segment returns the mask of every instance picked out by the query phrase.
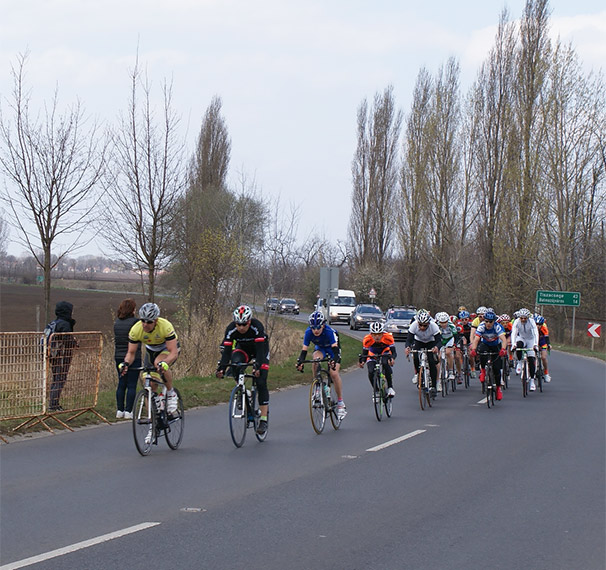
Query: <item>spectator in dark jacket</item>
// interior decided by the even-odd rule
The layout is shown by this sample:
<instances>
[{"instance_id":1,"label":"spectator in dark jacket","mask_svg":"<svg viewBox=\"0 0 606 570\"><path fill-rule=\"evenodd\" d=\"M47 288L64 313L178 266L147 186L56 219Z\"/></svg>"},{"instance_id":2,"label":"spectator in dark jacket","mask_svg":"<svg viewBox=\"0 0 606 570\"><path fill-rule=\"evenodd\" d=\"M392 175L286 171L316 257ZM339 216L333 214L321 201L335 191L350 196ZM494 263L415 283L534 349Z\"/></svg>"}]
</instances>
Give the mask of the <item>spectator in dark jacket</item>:
<instances>
[{"instance_id":1,"label":"spectator in dark jacket","mask_svg":"<svg viewBox=\"0 0 606 570\"><path fill-rule=\"evenodd\" d=\"M54 334L50 344L49 358L52 374L52 380L50 389L49 406L49 410L55 412L63 410L59 403L61 393L65 385L67 378L73 355L73 351L77 346L77 342L73 335L59 333L71 333L74 329L75 321L72 317L73 305L66 301L61 301L56 304L55 313L56 317Z\"/></svg>"},{"instance_id":2,"label":"spectator in dark jacket","mask_svg":"<svg viewBox=\"0 0 606 570\"><path fill-rule=\"evenodd\" d=\"M125 299L120 304L114 324L115 354L115 361L118 374L118 386L116 392L117 407L116 418L132 419L132 410L136 394L139 371L134 369L141 366L141 351L138 347L135 359L126 374L121 375L118 365L123 362L128 350L129 339L129 332L131 328L139 319L135 317L135 311L136 305L134 300L130 299Z\"/></svg>"}]
</instances>

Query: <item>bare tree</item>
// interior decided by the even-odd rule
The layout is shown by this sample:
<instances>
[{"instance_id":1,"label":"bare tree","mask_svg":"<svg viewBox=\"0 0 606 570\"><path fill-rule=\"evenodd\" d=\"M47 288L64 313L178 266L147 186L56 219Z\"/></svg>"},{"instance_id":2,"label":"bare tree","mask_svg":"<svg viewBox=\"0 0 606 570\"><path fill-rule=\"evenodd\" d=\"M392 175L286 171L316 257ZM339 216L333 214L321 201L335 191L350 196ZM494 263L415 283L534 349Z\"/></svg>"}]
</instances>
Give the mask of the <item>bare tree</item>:
<instances>
[{"instance_id":1,"label":"bare tree","mask_svg":"<svg viewBox=\"0 0 606 570\"><path fill-rule=\"evenodd\" d=\"M349 228L349 243L352 250L352 260L357 264L373 263L382 266L391 251L396 222L394 211L399 168L399 139L403 117L402 112L396 109L392 86L388 86L382 95L377 92L370 112L365 99L358 109L358 143L352 166L353 189L352 196L352 209Z\"/></svg>"},{"instance_id":2,"label":"bare tree","mask_svg":"<svg viewBox=\"0 0 606 570\"><path fill-rule=\"evenodd\" d=\"M154 300L157 273L168 266L173 256L171 234L174 218L178 212L178 200L184 190L185 180L183 162L184 144L179 134L179 120L172 109L172 86L164 82L162 89L163 100L160 120L156 118L152 103L150 83L136 66L131 75L131 90L128 110L122 117L112 136L113 150L110 167L105 182L108 190L103 219L104 228L101 234L111 250L136 266L141 273L144 286L146 280L148 299ZM142 101L139 96L139 91L143 92Z\"/></svg>"},{"instance_id":3,"label":"bare tree","mask_svg":"<svg viewBox=\"0 0 606 570\"><path fill-rule=\"evenodd\" d=\"M31 253L43 271L46 320L50 319L50 300L51 270L59 260L83 244L83 233L87 230L92 211L101 194L94 195L103 172L105 143L95 122L88 128L83 107L78 101L61 114L57 90L41 116L32 112L30 93L25 84L25 70L27 55L20 55L16 66L12 67L13 87L12 99L8 102L9 114L0 113L0 134L2 145L0 152L0 165L7 182L2 191L2 197L13 213L12 220L19 234L19 240ZM53 259L53 250L61 242L62 251Z\"/></svg>"},{"instance_id":4,"label":"bare tree","mask_svg":"<svg viewBox=\"0 0 606 570\"><path fill-rule=\"evenodd\" d=\"M2 212L0 210L0 259L6 256L7 252L7 248L9 239L9 228L7 223Z\"/></svg>"}]
</instances>

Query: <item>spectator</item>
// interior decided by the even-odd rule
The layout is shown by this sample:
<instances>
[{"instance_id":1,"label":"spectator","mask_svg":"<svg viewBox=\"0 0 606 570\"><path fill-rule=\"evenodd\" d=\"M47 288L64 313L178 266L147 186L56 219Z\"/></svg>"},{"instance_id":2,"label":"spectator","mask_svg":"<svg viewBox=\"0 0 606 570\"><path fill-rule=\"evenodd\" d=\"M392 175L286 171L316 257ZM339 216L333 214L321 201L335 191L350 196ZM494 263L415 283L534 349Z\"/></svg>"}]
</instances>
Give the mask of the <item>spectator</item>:
<instances>
[{"instance_id":1,"label":"spectator","mask_svg":"<svg viewBox=\"0 0 606 570\"><path fill-rule=\"evenodd\" d=\"M132 326L139 320L135 315L135 311L136 305L134 300L130 299L125 299L120 304L114 324L115 356L115 361L118 374L118 384L116 392L117 409L116 418L121 419L132 419L132 410L136 394L139 371L135 369L128 370L124 375L121 375L119 366L123 361L128 351L129 337L129 332ZM141 351L139 346L136 353L135 359L132 364L133 368L141 367Z\"/></svg>"},{"instance_id":2,"label":"spectator","mask_svg":"<svg viewBox=\"0 0 606 570\"><path fill-rule=\"evenodd\" d=\"M76 322L72 317L73 309L73 305L66 301L61 301L56 304L55 313L57 318L53 321L54 325L53 337L50 341L49 354L49 358L52 374L52 378L49 401L49 410L52 412L59 412L64 410L59 403L62 391L66 382L73 355L73 350L77 347L77 343L74 337L69 334L58 334L61 333L72 333Z\"/></svg>"}]
</instances>

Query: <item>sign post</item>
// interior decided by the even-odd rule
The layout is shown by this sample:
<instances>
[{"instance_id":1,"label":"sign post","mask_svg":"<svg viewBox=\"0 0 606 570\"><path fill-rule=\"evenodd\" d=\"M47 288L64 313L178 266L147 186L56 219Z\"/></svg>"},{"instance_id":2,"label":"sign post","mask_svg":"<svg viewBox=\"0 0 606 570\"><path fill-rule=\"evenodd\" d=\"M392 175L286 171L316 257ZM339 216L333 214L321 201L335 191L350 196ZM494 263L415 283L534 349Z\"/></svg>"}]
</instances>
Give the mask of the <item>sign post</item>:
<instances>
[{"instance_id":1,"label":"sign post","mask_svg":"<svg viewBox=\"0 0 606 570\"><path fill-rule=\"evenodd\" d=\"M552 291L544 290L536 290L536 305L573 306L571 341L573 344L574 342L576 307L580 306L581 292Z\"/></svg>"},{"instance_id":2,"label":"sign post","mask_svg":"<svg viewBox=\"0 0 606 570\"><path fill-rule=\"evenodd\" d=\"M370 299L374 301L374 300L376 297L376 291L373 286L369 292L369 295Z\"/></svg>"}]
</instances>

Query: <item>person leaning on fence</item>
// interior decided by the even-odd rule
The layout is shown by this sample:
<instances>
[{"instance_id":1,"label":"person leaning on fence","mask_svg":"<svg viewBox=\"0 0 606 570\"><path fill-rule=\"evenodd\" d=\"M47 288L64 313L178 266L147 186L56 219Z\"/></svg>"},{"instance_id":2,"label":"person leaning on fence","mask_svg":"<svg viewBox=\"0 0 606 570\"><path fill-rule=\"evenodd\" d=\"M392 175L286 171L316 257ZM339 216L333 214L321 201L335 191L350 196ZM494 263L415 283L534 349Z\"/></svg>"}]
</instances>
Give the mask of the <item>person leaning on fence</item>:
<instances>
[{"instance_id":1,"label":"person leaning on fence","mask_svg":"<svg viewBox=\"0 0 606 570\"><path fill-rule=\"evenodd\" d=\"M114 323L115 361L118 374L118 384L116 392L116 397L117 407L116 418L132 419L132 410L137 389L139 371L135 369L129 370L122 376L119 366L124 360L128 351L129 337L129 333L133 325L139 320L135 315L135 311L136 305L134 300L130 299L126 299L121 302L117 312L117 317ZM133 368L141 367L141 353L140 346L138 346L134 360L132 364Z\"/></svg>"},{"instance_id":2,"label":"person leaning on fence","mask_svg":"<svg viewBox=\"0 0 606 570\"><path fill-rule=\"evenodd\" d=\"M77 340L71 335L58 333L69 333L73 332L76 321L72 318L73 309L73 305L66 301L61 301L56 304L55 313L57 318L53 321L54 325L54 335L51 340L48 353L52 374L49 402L49 410L55 412L64 410L59 403L62 391L66 382L73 355L73 351L77 346Z\"/></svg>"}]
</instances>

